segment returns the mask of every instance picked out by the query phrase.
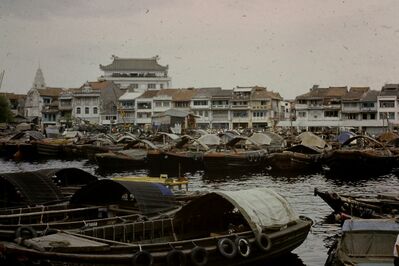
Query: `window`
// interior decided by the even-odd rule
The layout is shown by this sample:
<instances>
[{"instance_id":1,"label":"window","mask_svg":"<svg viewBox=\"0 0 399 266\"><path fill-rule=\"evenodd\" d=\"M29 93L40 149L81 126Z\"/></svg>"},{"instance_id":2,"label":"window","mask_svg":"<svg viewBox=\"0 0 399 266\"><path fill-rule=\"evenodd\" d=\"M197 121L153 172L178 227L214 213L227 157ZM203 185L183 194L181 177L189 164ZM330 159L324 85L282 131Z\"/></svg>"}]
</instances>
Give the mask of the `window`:
<instances>
[{"instance_id":1,"label":"window","mask_svg":"<svg viewBox=\"0 0 399 266\"><path fill-rule=\"evenodd\" d=\"M233 113L233 117L238 117L236 118L243 117L248 117L248 112L246 111L236 111L234 112Z\"/></svg>"},{"instance_id":2,"label":"window","mask_svg":"<svg viewBox=\"0 0 399 266\"><path fill-rule=\"evenodd\" d=\"M357 120L357 114L346 114L345 117L346 115L346 119L351 120Z\"/></svg>"},{"instance_id":3,"label":"window","mask_svg":"<svg viewBox=\"0 0 399 266\"><path fill-rule=\"evenodd\" d=\"M97 114L98 113L98 109L99 108L95 107L93 109L93 114Z\"/></svg>"},{"instance_id":4,"label":"window","mask_svg":"<svg viewBox=\"0 0 399 266\"><path fill-rule=\"evenodd\" d=\"M253 112L253 117L264 117L265 115L265 113L263 112Z\"/></svg>"},{"instance_id":5,"label":"window","mask_svg":"<svg viewBox=\"0 0 399 266\"><path fill-rule=\"evenodd\" d=\"M207 101L205 100L196 100L193 102L194 106L206 106L207 105Z\"/></svg>"},{"instance_id":6,"label":"window","mask_svg":"<svg viewBox=\"0 0 399 266\"><path fill-rule=\"evenodd\" d=\"M89 107L85 107L85 114L89 114Z\"/></svg>"},{"instance_id":7,"label":"window","mask_svg":"<svg viewBox=\"0 0 399 266\"><path fill-rule=\"evenodd\" d=\"M139 85L138 87L138 84L131 84L132 88L134 89L138 89Z\"/></svg>"},{"instance_id":8,"label":"window","mask_svg":"<svg viewBox=\"0 0 399 266\"><path fill-rule=\"evenodd\" d=\"M395 102L393 101L380 101L380 108L394 108L395 106Z\"/></svg>"},{"instance_id":9,"label":"window","mask_svg":"<svg viewBox=\"0 0 399 266\"><path fill-rule=\"evenodd\" d=\"M78 107L76 109L76 114L81 114L81 109L82 108Z\"/></svg>"},{"instance_id":10,"label":"window","mask_svg":"<svg viewBox=\"0 0 399 266\"><path fill-rule=\"evenodd\" d=\"M164 88L164 84L160 84L160 89L163 89Z\"/></svg>"},{"instance_id":11,"label":"window","mask_svg":"<svg viewBox=\"0 0 399 266\"><path fill-rule=\"evenodd\" d=\"M299 117L303 118L307 116L307 113L305 112L298 112L298 117Z\"/></svg>"},{"instance_id":12,"label":"window","mask_svg":"<svg viewBox=\"0 0 399 266\"><path fill-rule=\"evenodd\" d=\"M370 120L375 120L376 119L376 115L373 113L374 114L370 114Z\"/></svg>"},{"instance_id":13,"label":"window","mask_svg":"<svg viewBox=\"0 0 399 266\"><path fill-rule=\"evenodd\" d=\"M362 118L363 120L367 120L367 114L362 114Z\"/></svg>"},{"instance_id":14,"label":"window","mask_svg":"<svg viewBox=\"0 0 399 266\"><path fill-rule=\"evenodd\" d=\"M185 108L189 107L189 102L175 102L175 107L178 108Z\"/></svg>"},{"instance_id":15,"label":"window","mask_svg":"<svg viewBox=\"0 0 399 266\"><path fill-rule=\"evenodd\" d=\"M338 117L338 111L325 111L324 113L324 117Z\"/></svg>"},{"instance_id":16,"label":"window","mask_svg":"<svg viewBox=\"0 0 399 266\"><path fill-rule=\"evenodd\" d=\"M393 112L381 112L379 113L380 115L380 120L388 119L390 120L394 120L395 118L395 113Z\"/></svg>"},{"instance_id":17,"label":"window","mask_svg":"<svg viewBox=\"0 0 399 266\"><path fill-rule=\"evenodd\" d=\"M148 90L149 89L156 89L156 84L150 83L147 85Z\"/></svg>"}]
</instances>

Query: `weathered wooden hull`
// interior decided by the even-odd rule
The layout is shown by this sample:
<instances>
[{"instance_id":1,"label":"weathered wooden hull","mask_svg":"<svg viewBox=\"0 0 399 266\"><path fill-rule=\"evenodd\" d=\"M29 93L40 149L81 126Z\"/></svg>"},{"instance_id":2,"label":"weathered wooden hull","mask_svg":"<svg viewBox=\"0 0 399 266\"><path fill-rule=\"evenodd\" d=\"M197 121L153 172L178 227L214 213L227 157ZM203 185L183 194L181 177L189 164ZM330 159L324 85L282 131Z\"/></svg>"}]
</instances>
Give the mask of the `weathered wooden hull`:
<instances>
[{"instance_id":1,"label":"weathered wooden hull","mask_svg":"<svg viewBox=\"0 0 399 266\"><path fill-rule=\"evenodd\" d=\"M380 218L384 217L388 218L394 215L393 211L398 210L399 206L399 200L389 199L386 200L374 198L365 198L345 196L341 196L334 192L322 191L315 189L315 194L323 199L336 213L340 214L344 214L348 216L354 217L365 218Z\"/></svg>"},{"instance_id":2,"label":"weathered wooden hull","mask_svg":"<svg viewBox=\"0 0 399 266\"><path fill-rule=\"evenodd\" d=\"M307 236L312 223L310 220L303 218L295 224L290 226L283 230L271 231L264 233L270 241L270 246L265 250L258 244L255 234L251 231L230 235L222 235L204 238L184 240L180 241L170 241L136 244L124 244L118 241L101 239L89 235L83 236L86 240L95 241L98 245L85 248L83 247L77 249L65 247L55 247L50 250L44 250L40 251L12 243L8 242L0 242L0 250L6 262L18 261L25 259L39 261L45 261L51 265L78 265L84 263L87 265L98 265L102 264L113 265L132 265L132 262L137 261L138 254L144 255L140 265L176 265L174 264L168 264L168 255L177 250L182 254L182 260L187 261L189 265L194 265L194 250L199 247L205 250L206 255L206 265L242 265L251 263L255 261L274 258L288 253L303 243ZM227 238L234 242L239 236L247 240L250 252L245 257L237 253L230 257L226 257L220 250L218 246L219 241ZM106 237L113 236L118 239L122 236L128 242L126 238L134 236L128 230L132 230L129 226L121 224L120 229L124 229L127 233L122 235L109 231L104 233ZM79 235L72 235L78 238Z\"/></svg>"},{"instance_id":3,"label":"weathered wooden hull","mask_svg":"<svg viewBox=\"0 0 399 266\"><path fill-rule=\"evenodd\" d=\"M299 153L289 152L284 152L280 153L272 153L267 160L267 164L271 167L271 171L276 172L291 172L295 173L300 172L316 172L322 170L322 165L320 161L320 155L311 155Z\"/></svg>"},{"instance_id":4,"label":"weathered wooden hull","mask_svg":"<svg viewBox=\"0 0 399 266\"><path fill-rule=\"evenodd\" d=\"M231 153L215 152L204 154L204 167L205 171L209 172L234 171L240 170L244 171L249 170L264 169L267 158L266 154L262 153Z\"/></svg>"},{"instance_id":5,"label":"weathered wooden hull","mask_svg":"<svg viewBox=\"0 0 399 266\"><path fill-rule=\"evenodd\" d=\"M362 174L380 174L389 173L392 169L398 165L398 157L396 156L369 151L367 152L360 150L335 150L326 155L324 159L324 163L329 167L331 173L348 174L353 174L357 175Z\"/></svg>"}]
</instances>

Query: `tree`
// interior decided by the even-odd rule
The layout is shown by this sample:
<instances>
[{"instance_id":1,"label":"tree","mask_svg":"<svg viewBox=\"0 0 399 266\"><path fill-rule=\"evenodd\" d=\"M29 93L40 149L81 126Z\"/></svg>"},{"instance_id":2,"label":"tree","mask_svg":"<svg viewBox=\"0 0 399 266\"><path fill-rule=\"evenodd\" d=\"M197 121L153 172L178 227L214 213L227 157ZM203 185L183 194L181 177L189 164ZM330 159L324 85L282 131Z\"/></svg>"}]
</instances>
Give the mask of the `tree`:
<instances>
[{"instance_id":1,"label":"tree","mask_svg":"<svg viewBox=\"0 0 399 266\"><path fill-rule=\"evenodd\" d=\"M12 121L13 115L13 114L11 111L11 109L10 104L8 100L4 95L0 95L0 121L1 123L8 122Z\"/></svg>"}]
</instances>

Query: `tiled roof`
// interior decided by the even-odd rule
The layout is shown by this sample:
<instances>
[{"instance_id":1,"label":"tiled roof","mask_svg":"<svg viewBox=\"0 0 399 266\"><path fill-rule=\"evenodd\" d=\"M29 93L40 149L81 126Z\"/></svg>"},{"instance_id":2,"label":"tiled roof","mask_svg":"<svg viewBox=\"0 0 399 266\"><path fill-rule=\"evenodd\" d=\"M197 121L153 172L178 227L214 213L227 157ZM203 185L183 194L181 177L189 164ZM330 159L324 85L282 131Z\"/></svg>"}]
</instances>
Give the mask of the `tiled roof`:
<instances>
[{"instance_id":1,"label":"tiled roof","mask_svg":"<svg viewBox=\"0 0 399 266\"><path fill-rule=\"evenodd\" d=\"M399 96L399 84L387 84L383 86L381 90L380 96Z\"/></svg>"},{"instance_id":2,"label":"tiled roof","mask_svg":"<svg viewBox=\"0 0 399 266\"><path fill-rule=\"evenodd\" d=\"M363 95L368 91L369 91L369 87L351 87L348 93L343 96L342 97L343 100L347 101L356 100L360 100Z\"/></svg>"},{"instance_id":3,"label":"tiled roof","mask_svg":"<svg viewBox=\"0 0 399 266\"><path fill-rule=\"evenodd\" d=\"M313 87L308 93L301 95L297 96L296 99L312 99L316 98L320 99L325 98L340 98L346 94L348 93L348 91L347 87L333 87L325 88Z\"/></svg>"},{"instance_id":4,"label":"tiled roof","mask_svg":"<svg viewBox=\"0 0 399 266\"><path fill-rule=\"evenodd\" d=\"M223 89L219 91L217 91L213 96L212 94L212 98L216 99L220 98L224 99L227 98L231 98L232 96L233 90L229 89Z\"/></svg>"},{"instance_id":5,"label":"tiled roof","mask_svg":"<svg viewBox=\"0 0 399 266\"><path fill-rule=\"evenodd\" d=\"M199 88L195 89L195 95L192 97L196 99L206 98L210 98L218 93L222 90L220 87L212 87L208 88Z\"/></svg>"},{"instance_id":6,"label":"tiled roof","mask_svg":"<svg viewBox=\"0 0 399 266\"><path fill-rule=\"evenodd\" d=\"M19 94L4 92L0 92L0 95L2 95L9 99L10 100L26 99L27 96L23 94Z\"/></svg>"},{"instance_id":7,"label":"tiled roof","mask_svg":"<svg viewBox=\"0 0 399 266\"><path fill-rule=\"evenodd\" d=\"M380 93L380 91L372 90L367 91L365 94L364 94L360 100L360 101L365 102L377 102L377 99Z\"/></svg>"},{"instance_id":8,"label":"tiled roof","mask_svg":"<svg viewBox=\"0 0 399 266\"><path fill-rule=\"evenodd\" d=\"M279 95L281 94L272 91L268 91L266 88L262 87L254 87L251 94L251 99L269 99L267 98L282 100L284 99Z\"/></svg>"},{"instance_id":9,"label":"tiled roof","mask_svg":"<svg viewBox=\"0 0 399 266\"><path fill-rule=\"evenodd\" d=\"M175 94L172 96L172 100L175 101L191 101L191 100L195 94L196 93L195 89L178 89Z\"/></svg>"},{"instance_id":10,"label":"tiled roof","mask_svg":"<svg viewBox=\"0 0 399 266\"><path fill-rule=\"evenodd\" d=\"M57 88L47 87L43 89L37 89L41 97L42 96L55 97L59 97L59 96L63 90L62 88Z\"/></svg>"},{"instance_id":11,"label":"tiled roof","mask_svg":"<svg viewBox=\"0 0 399 266\"><path fill-rule=\"evenodd\" d=\"M140 99L146 99L150 98L151 99L155 96L156 96L159 91L160 90L149 90L145 91L140 97L137 98Z\"/></svg>"},{"instance_id":12,"label":"tiled roof","mask_svg":"<svg viewBox=\"0 0 399 266\"><path fill-rule=\"evenodd\" d=\"M150 58L139 59L137 58L124 58L114 57L114 59L112 63L106 66L100 65L100 69L104 71L106 70L109 71L127 71L125 70L132 71L166 71L168 68L168 66L162 66L158 64L157 59L156 57Z\"/></svg>"}]
</instances>

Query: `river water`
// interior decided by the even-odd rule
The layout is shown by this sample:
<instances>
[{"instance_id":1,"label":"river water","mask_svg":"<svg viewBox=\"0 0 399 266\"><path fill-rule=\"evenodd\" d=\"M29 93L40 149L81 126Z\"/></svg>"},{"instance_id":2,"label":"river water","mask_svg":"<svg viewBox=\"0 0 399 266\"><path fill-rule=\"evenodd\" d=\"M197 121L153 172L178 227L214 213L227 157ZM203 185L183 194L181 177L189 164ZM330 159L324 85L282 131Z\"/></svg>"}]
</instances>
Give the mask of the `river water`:
<instances>
[{"instance_id":1,"label":"river water","mask_svg":"<svg viewBox=\"0 0 399 266\"><path fill-rule=\"evenodd\" d=\"M314 224L305 242L288 256L270 263L261 263L257 265L290 265L297 266L301 265L314 266L324 265L327 256L327 252L335 237L340 230L340 225L333 222L330 215L331 211L327 204L318 197L313 196L314 187L345 193L353 193L357 195L373 195L386 192L397 192L399 185L399 180L395 173L382 176L360 177L353 178L347 177L328 177L324 173L303 175L285 174L271 175L267 173L227 173L219 176L205 174L201 172L197 172L189 175L189 190L204 190L208 191L223 190L240 190L258 187L265 187L273 189L287 198L298 214L307 216L313 220ZM17 162L0 160L0 172L31 171L46 168L76 167L97 175L105 177L124 175L147 175L148 171L144 169L129 172L117 173L99 173L96 165L85 160L75 161L67 161L55 160L32 162Z\"/></svg>"}]
</instances>

